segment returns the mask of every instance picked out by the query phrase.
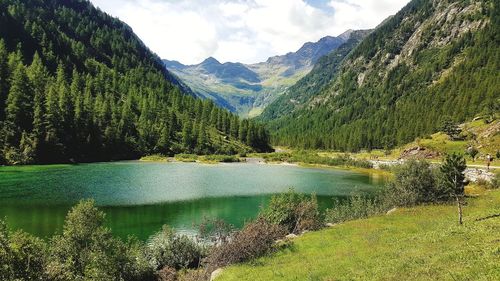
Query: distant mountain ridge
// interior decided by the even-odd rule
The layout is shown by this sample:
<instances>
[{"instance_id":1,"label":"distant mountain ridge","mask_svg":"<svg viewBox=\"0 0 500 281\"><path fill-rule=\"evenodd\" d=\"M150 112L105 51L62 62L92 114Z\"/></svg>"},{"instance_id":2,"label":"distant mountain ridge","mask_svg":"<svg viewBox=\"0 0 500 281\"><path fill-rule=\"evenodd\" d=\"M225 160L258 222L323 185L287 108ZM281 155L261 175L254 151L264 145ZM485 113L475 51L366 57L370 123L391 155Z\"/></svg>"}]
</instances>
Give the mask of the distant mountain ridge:
<instances>
[{"instance_id":1,"label":"distant mountain ridge","mask_svg":"<svg viewBox=\"0 0 500 281\"><path fill-rule=\"evenodd\" d=\"M215 100L218 104L227 108L232 111L244 116L257 116L270 103L301 78L311 71L315 63L322 57L335 50L349 39L354 31L350 30L336 37L326 36L315 42L308 42L295 52L291 52L284 55L271 57L264 62L253 64L246 64L230 62L222 63L211 57L196 65L185 65L177 61L163 60L166 68L177 76L197 94L203 97Z\"/></svg>"},{"instance_id":2,"label":"distant mountain ridge","mask_svg":"<svg viewBox=\"0 0 500 281\"><path fill-rule=\"evenodd\" d=\"M350 53L372 30L349 31L346 42L330 53L320 58L315 64L311 72L301 79L295 84L287 89L284 94L280 95L277 99L265 108L263 113L258 117L264 120L276 119L278 117L289 113L306 102L315 94L329 83L339 70L344 61Z\"/></svg>"}]
</instances>

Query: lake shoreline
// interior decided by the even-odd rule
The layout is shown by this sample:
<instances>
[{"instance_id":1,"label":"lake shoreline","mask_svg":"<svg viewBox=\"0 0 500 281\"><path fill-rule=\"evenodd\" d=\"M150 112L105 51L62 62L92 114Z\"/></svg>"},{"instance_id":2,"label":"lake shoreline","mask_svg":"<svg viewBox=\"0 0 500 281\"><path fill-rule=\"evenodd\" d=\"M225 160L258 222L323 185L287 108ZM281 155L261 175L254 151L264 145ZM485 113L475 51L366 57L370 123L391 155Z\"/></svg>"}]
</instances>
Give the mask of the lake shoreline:
<instances>
[{"instance_id":1,"label":"lake shoreline","mask_svg":"<svg viewBox=\"0 0 500 281\"><path fill-rule=\"evenodd\" d=\"M183 161L179 160L174 157L166 157L161 160L149 160L139 159L136 161L147 163L192 163L213 165L222 164L250 164L269 165L278 166L295 167L319 169L328 169L349 171L372 175L375 174L382 176L388 177L392 177L392 173L388 171L376 168L363 168L348 166L333 166L321 164L311 164L300 162L294 163L296 162L267 162L264 158L260 157L242 157L240 162L235 162L229 163L219 162L199 161L201 160L193 161Z\"/></svg>"},{"instance_id":2,"label":"lake shoreline","mask_svg":"<svg viewBox=\"0 0 500 281\"><path fill-rule=\"evenodd\" d=\"M292 188L298 193L309 194L315 193L321 206L328 208L333 204L332 198L343 198L353 192L373 194L384 185L384 178L372 178L368 175L359 173L332 169L325 170L302 168L295 164L267 164L262 161L258 164L248 164L244 162L233 165L225 163L218 165L200 163L123 161L77 165L18 166L0 168L0 217L7 217L7 223L14 229L20 229L41 237L49 237L62 230L64 219L70 207L84 199L94 199L96 205L106 210L108 220L107 224L117 236L125 238L129 235L135 235L140 239L146 239L165 224L182 231L196 230L195 226L200 224L204 218L220 218L237 227L241 227L248 220L254 218L261 207L266 205L272 195L284 192Z\"/></svg>"}]
</instances>

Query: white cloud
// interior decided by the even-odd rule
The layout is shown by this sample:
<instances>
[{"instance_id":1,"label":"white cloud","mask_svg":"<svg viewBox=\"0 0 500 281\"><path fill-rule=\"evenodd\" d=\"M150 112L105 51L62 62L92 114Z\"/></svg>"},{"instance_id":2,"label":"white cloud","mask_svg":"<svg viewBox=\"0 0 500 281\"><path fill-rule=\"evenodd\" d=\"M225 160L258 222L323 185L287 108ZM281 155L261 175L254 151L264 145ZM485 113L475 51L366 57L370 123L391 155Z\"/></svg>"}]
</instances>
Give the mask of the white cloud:
<instances>
[{"instance_id":1,"label":"white cloud","mask_svg":"<svg viewBox=\"0 0 500 281\"><path fill-rule=\"evenodd\" d=\"M238 61L248 63L263 61L268 57L294 51L307 41L316 41L325 35L337 35L348 29L360 29L373 28L388 16L395 13L410 0L308 0L307 3L302 0L134 0L90 0L97 6L106 12L119 18L129 24L144 42L155 52L163 58L179 60L183 63L190 64L198 63L211 55L222 61Z\"/></svg>"}]
</instances>

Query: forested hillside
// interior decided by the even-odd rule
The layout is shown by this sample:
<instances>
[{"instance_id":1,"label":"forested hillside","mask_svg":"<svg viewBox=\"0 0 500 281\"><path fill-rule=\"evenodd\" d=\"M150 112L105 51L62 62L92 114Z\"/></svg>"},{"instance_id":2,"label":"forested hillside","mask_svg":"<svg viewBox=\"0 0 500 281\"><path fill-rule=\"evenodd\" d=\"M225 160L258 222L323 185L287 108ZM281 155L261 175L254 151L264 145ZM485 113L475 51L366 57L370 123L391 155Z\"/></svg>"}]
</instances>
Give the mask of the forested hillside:
<instances>
[{"instance_id":1,"label":"forested hillside","mask_svg":"<svg viewBox=\"0 0 500 281\"><path fill-rule=\"evenodd\" d=\"M369 34L370 30L360 30L358 31L352 31L348 40L337 49L319 59L310 73L286 90L284 94L277 98L276 102L271 103L263 112L260 118L263 120L271 120L293 111L295 107L309 100L314 95L328 84L338 71L344 60L355 47Z\"/></svg>"},{"instance_id":2,"label":"forested hillside","mask_svg":"<svg viewBox=\"0 0 500 281\"><path fill-rule=\"evenodd\" d=\"M127 25L95 8L87 0L0 0L0 162L9 164L26 163L76 162L134 158L151 153L172 154L182 152L207 153L235 153L242 150L252 149L261 151L269 149L267 133L263 127L253 122L242 120L225 110L217 108L213 102L196 99L171 75L165 70L160 59L149 51Z\"/></svg>"},{"instance_id":3,"label":"forested hillside","mask_svg":"<svg viewBox=\"0 0 500 281\"><path fill-rule=\"evenodd\" d=\"M458 123L483 115L493 119L500 111L500 15L500 0L413 0L403 9L372 32L343 62L339 70L328 83L320 82L319 78L309 84L319 83L327 85L313 93L305 92L307 99L296 103L290 108L290 99L278 99L263 116L274 118L270 126L275 143L297 147L351 150L391 147L409 142L414 138L435 132L446 119ZM271 112L277 108L287 108L292 110L285 116Z\"/></svg>"}]
</instances>

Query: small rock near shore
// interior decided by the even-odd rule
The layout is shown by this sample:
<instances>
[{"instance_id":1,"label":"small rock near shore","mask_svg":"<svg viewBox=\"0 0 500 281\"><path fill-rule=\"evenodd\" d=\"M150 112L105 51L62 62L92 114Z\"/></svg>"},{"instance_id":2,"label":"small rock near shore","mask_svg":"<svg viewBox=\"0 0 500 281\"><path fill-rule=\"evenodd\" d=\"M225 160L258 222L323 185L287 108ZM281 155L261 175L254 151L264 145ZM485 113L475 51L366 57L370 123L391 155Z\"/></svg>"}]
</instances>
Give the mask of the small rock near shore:
<instances>
[{"instance_id":1,"label":"small rock near shore","mask_svg":"<svg viewBox=\"0 0 500 281\"><path fill-rule=\"evenodd\" d=\"M388 215L396 211L398 209L396 208L392 208L391 210L387 211L386 215Z\"/></svg>"},{"instance_id":2,"label":"small rock near shore","mask_svg":"<svg viewBox=\"0 0 500 281\"><path fill-rule=\"evenodd\" d=\"M223 269L221 268L219 268L217 269L211 273L210 281L214 281L223 271Z\"/></svg>"}]
</instances>

